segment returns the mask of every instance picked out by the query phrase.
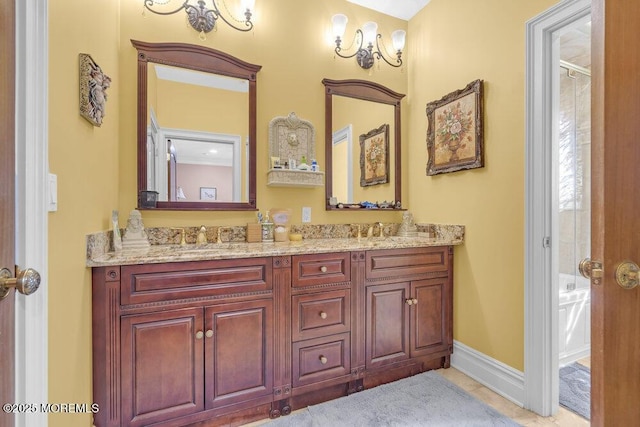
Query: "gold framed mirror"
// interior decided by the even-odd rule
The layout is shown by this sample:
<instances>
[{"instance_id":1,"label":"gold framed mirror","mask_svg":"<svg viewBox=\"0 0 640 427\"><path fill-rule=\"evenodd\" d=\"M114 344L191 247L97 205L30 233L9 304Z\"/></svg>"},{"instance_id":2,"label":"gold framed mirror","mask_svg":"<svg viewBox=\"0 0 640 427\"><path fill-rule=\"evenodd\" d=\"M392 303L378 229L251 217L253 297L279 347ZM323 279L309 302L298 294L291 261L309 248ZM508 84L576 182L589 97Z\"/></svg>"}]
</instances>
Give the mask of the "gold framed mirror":
<instances>
[{"instance_id":1,"label":"gold framed mirror","mask_svg":"<svg viewBox=\"0 0 640 427\"><path fill-rule=\"evenodd\" d=\"M405 96L377 83L363 80L340 80L322 79L325 89L325 154L326 210L337 210L343 207L358 207L365 202L373 203L377 209L402 209L401 182L401 99Z\"/></svg>"},{"instance_id":2,"label":"gold framed mirror","mask_svg":"<svg viewBox=\"0 0 640 427\"><path fill-rule=\"evenodd\" d=\"M257 74L261 66L248 63L223 52L206 47L182 43L152 43L130 40L138 52L138 74L137 141L138 163L137 183L139 196L138 209L148 208L174 210L256 210L256 92ZM147 194L154 194L156 201L150 207L146 198Z\"/></svg>"}]
</instances>

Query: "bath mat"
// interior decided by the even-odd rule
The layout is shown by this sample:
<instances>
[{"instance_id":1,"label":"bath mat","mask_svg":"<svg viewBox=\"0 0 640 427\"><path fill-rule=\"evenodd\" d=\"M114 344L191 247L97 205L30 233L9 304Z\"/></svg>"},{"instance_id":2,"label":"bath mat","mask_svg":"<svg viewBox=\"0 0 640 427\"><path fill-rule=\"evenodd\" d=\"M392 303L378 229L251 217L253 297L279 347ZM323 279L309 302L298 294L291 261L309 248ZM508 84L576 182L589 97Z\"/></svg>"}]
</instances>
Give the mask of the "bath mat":
<instances>
[{"instance_id":1,"label":"bath mat","mask_svg":"<svg viewBox=\"0 0 640 427\"><path fill-rule=\"evenodd\" d=\"M559 401L560 405L585 418L590 420L590 369L578 363L574 363L560 368L560 380Z\"/></svg>"},{"instance_id":2,"label":"bath mat","mask_svg":"<svg viewBox=\"0 0 640 427\"><path fill-rule=\"evenodd\" d=\"M263 425L270 427L379 427L383 426L396 427L433 426L437 427L464 426L472 427L491 426L518 426L520 425L469 394L434 371L430 371L373 388L341 398L311 406L304 410L274 420Z\"/></svg>"}]
</instances>

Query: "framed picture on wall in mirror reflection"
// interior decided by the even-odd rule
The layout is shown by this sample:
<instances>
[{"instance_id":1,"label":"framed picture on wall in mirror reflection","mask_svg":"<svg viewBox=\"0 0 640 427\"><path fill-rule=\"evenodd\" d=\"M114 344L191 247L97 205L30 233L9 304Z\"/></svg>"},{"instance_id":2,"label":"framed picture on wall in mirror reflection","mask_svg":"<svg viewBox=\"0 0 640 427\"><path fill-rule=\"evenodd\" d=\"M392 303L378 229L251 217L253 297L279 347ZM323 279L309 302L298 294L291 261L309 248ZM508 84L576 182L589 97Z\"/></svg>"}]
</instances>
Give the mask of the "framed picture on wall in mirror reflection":
<instances>
[{"instance_id":1,"label":"framed picture on wall in mirror reflection","mask_svg":"<svg viewBox=\"0 0 640 427\"><path fill-rule=\"evenodd\" d=\"M217 189L213 187L200 187L200 200L207 201L215 201L217 198Z\"/></svg>"},{"instance_id":2,"label":"framed picture on wall in mirror reflection","mask_svg":"<svg viewBox=\"0 0 640 427\"><path fill-rule=\"evenodd\" d=\"M483 140L483 80L474 80L463 89L450 93L439 100L428 103L426 110L428 120L427 143L428 159L426 175L433 175L467 169L484 167Z\"/></svg>"},{"instance_id":3,"label":"framed picture on wall in mirror reflection","mask_svg":"<svg viewBox=\"0 0 640 427\"><path fill-rule=\"evenodd\" d=\"M384 124L379 127L370 131L365 134L360 135L359 139L360 145L360 165L361 173L360 186L363 187L387 183L389 182L389 124Z\"/></svg>"}]
</instances>

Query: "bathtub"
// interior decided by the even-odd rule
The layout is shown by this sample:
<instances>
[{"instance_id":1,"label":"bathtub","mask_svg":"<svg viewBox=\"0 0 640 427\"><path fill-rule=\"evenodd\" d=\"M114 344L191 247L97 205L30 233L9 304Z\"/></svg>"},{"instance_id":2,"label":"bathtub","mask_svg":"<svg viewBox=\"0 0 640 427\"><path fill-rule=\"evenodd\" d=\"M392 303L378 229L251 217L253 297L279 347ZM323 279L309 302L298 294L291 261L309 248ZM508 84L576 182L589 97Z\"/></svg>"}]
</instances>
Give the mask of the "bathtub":
<instances>
[{"instance_id":1,"label":"bathtub","mask_svg":"<svg viewBox=\"0 0 640 427\"><path fill-rule=\"evenodd\" d=\"M559 345L560 367L590 355L590 283L588 279L578 276L559 274ZM575 290L566 290L572 287L571 284L575 284Z\"/></svg>"}]
</instances>

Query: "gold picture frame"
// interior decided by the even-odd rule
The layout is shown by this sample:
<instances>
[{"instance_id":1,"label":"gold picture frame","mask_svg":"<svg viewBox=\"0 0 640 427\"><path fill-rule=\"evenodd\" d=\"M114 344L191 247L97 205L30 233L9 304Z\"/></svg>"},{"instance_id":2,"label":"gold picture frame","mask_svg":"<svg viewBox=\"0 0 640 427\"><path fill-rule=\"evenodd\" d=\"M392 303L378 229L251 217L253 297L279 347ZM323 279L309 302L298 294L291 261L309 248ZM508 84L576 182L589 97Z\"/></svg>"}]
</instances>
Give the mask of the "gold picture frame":
<instances>
[{"instance_id":1,"label":"gold picture frame","mask_svg":"<svg viewBox=\"0 0 640 427\"><path fill-rule=\"evenodd\" d=\"M427 141L428 161L426 171L428 176L468 169L484 167L483 138L483 80L474 80L463 89L450 93L439 100L428 103L426 110L428 121Z\"/></svg>"},{"instance_id":2,"label":"gold picture frame","mask_svg":"<svg viewBox=\"0 0 640 427\"><path fill-rule=\"evenodd\" d=\"M368 132L368 133L360 135L359 139L360 145L360 165L361 173L360 186L363 187L387 183L389 182L389 124L384 124L379 127Z\"/></svg>"}]
</instances>

